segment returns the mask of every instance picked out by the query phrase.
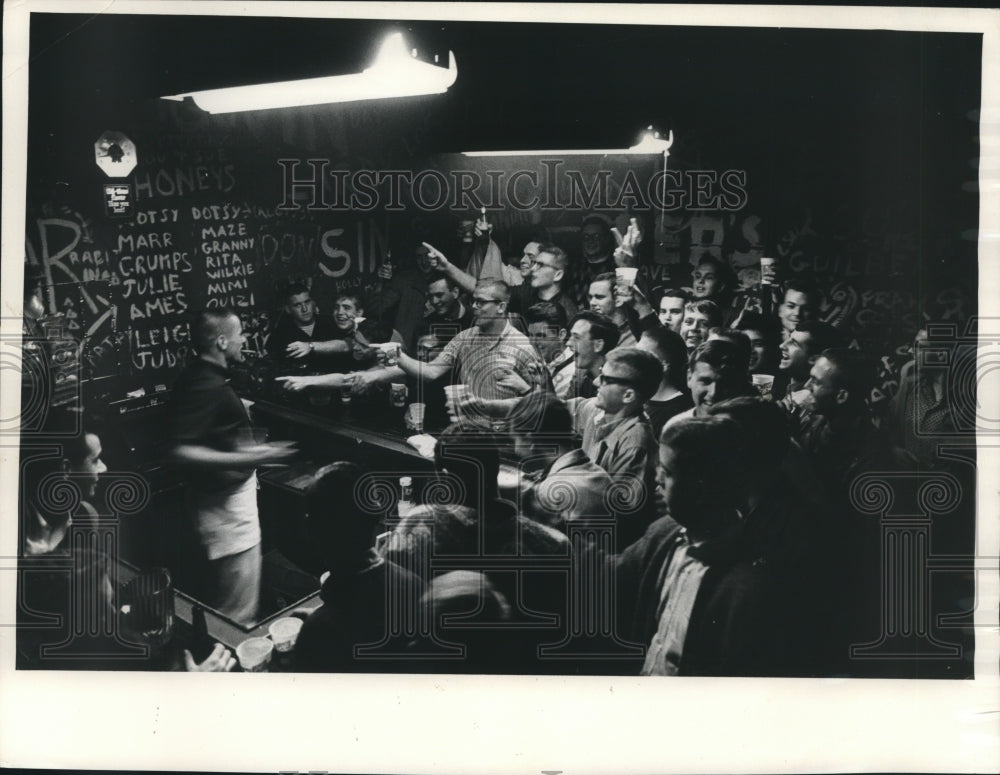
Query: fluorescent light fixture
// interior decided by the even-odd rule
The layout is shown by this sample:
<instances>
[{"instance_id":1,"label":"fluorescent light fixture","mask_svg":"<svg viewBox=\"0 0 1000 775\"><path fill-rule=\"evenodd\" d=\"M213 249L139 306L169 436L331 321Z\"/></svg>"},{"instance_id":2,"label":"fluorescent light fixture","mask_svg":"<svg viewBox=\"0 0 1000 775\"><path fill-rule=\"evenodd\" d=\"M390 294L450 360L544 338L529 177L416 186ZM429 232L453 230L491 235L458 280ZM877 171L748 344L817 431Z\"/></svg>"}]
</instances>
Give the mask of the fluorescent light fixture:
<instances>
[{"instance_id":1,"label":"fluorescent light fixture","mask_svg":"<svg viewBox=\"0 0 1000 775\"><path fill-rule=\"evenodd\" d=\"M526 156L549 155L559 156L568 155L621 155L662 154L666 157L673 142L673 135L671 129L668 139L663 139L652 127L648 127L643 136L637 144L625 149L577 149L561 150L473 151L463 152L463 155L471 157L494 156Z\"/></svg>"},{"instance_id":2,"label":"fluorescent light fixture","mask_svg":"<svg viewBox=\"0 0 1000 775\"><path fill-rule=\"evenodd\" d=\"M449 65L447 69L421 61L410 55L402 33L393 33L384 40L372 65L360 73L218 89L168 96L163 98L178 101L190 96L200 108L212 114L304 106L387 98L415 96L444 93L456 80L458 71L453 52L449 51Z\"/></svg>"}]
</instances>

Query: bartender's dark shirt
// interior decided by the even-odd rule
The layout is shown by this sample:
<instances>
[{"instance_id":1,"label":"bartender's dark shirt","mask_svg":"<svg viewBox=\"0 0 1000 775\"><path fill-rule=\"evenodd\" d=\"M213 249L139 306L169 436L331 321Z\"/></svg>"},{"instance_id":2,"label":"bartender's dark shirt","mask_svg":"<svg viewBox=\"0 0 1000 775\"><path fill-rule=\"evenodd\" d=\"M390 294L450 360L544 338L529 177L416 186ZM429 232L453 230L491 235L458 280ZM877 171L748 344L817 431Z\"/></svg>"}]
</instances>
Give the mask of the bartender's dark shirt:
<instances>
[{"instance_id":1,"label":"bartender's dark shirt","mask_svg":"<svg viewBox=\"0 0 1000 775\"><path fill-rule=\"evenodd\" d=\"M291 342L320 342L346 339L352 332L339 329L331 318L319 315L315 316L313 331L310 335L296 325L290 315L283 314L270 335L267 344L269 356L276 363L293 366L297 370L328 372L346 372L356 369L350 353L323 354L312 352L302 358L290 358L285 351Z\"/></svg>"},{"instance_id":2,"label":"bartender's dark shirt","mask_svg":"<svg viewBox=\"0 0 1000 775\"><path fill-rule=\"evenodd\" d=\"M169 410L169 445L192 444L227 452L236 450L241 441L249 441L251 432L250 420L243 403L230 384L230 372L225 368L198 358L182 371L173 387ZM253 468L230 470L192 466L185 470L186 479L189 484L205 491L212 491L245 482L253 472Z\"/></svg>"}]
</instances>

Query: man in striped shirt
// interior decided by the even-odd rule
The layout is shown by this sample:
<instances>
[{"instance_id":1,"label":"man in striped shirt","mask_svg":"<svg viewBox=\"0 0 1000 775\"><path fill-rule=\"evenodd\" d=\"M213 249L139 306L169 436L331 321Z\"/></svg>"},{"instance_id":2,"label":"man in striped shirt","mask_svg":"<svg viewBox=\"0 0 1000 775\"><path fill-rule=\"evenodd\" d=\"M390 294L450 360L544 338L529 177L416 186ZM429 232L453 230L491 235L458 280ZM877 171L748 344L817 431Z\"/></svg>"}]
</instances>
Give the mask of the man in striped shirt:
<instances>
[{"instance_id":1,"label":"man in striped shirt","mask_svg":"<svg viewBox=\"0 0 1000 775\"><path fill-rule=\"evenodd\" d=\"M457 334L438 356L428 363L421 362L403 353L399 357L398 366L359 373L354 376L365 384L394 380L406 375L427 381L432 381L450 373L452 383L467 385L478 410L498 418L505 417L522 395L545 381L545 369L537 353L526 336L511 325L507 317L510 290L506 283L498 280L486 280L478 283L472 298L473 326ZM524 390L524 383L529 384L528 391ZM521 379L510 379L513 374Z\"/></svg>"}]
</instances>

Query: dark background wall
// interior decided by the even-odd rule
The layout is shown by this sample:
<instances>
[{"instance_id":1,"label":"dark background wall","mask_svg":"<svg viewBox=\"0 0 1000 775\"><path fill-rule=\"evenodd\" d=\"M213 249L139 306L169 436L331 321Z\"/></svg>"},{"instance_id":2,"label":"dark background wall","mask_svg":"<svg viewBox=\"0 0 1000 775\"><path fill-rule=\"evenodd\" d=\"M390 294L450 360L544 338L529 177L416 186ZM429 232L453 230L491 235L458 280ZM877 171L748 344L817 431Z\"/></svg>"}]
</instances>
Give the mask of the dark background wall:
<instances>
[{"instance_id":1,"label":"dark background wall","mask_svg":"<svg viewBox=\"0 0 1000 775\"><path fill-rule=\"evenodd\" d=\"M320 282L328 296L345 286L370 289L386 246L406 253L420 238L453 245L455 220L467 210L284 213L280 159L327 158L331 169L479 169L484 161L455 155L464 150L628 147L647 124L674 131L671 170L745 171L747 198L738 210L679 208L645 247L661 282L682 279L692 257L707 251L749 263L762 254L778 256L785 273L815 276L828 291L823 316L849 329L863 345L889 354L910 339L925 308L954 321L975 313L977 244L966 236L978 223L977 167L981 37L976 35L804 30L351 21L33 14L31 32L26 252L29 262L46 269L48 310L65 313L73 335L83 339L82 374L97 394L118 398L128 390L168 382L187 349L186 312L206 304L235 303L260 349L276 304L275 289L291 275ZM460 77L446 95L209 117L157 97L213 87L360 71L369 62L376 41L393 28L405 31L426 59L454 50ZM136 214L126 219L107 218L92 143L107 129L122 131L138 145L139 166L129 179L136 191ZM526 214L494 213L504 253L517 252L520 228L541 221L573 252L581 211L564 209ZM573 165L591 175L601 164L621 176L626 160L576 157ZM652 230L653 213L638 213Z\"/></svg>"}]
</instances>

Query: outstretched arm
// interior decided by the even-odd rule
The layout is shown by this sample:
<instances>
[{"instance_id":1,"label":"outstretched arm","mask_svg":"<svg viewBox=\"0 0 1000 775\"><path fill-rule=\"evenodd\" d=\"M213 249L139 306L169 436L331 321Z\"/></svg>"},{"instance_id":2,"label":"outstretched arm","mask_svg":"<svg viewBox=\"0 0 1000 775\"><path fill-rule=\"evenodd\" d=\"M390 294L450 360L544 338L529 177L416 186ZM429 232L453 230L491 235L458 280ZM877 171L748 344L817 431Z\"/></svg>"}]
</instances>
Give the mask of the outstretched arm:
<instances>
[{"instance_id":1,"label":"outstretched arm","mask_svg":"<svg viewBox=\"0 0 1000 775\"><path fill-rule=\"evenodd\" d=\"M168 454L168 458L177 463L217 469L227 469L251 467L267 463L278 462L294 455L296 451L293 446L293 442L276 442L272 443L248 445L233 451L223 451L199 444L177 443Z\"/></svg>"},{"instance_id":2,"label":"outstretched arm","mask_svg":"<svg viewBox=\"0 0 1000 775\"><path fill-rule=\"evenodd\" d=\"M460 269L454 265L438 250L424 241L423 245L429 252L430 257L436 261L437 269L454 282L463 290L471 294L474 292L477 282L476 278Z\"/></svg>"},{"instance_id":3,"label":"outstretched arm","mask_svg":"<svg viewBox=\"0 0 1000 775\"><path fill-rule=\"evenodd\" d=\"M346 353L350 351L346 340L338 339L323 341L298 341L292 342L287 346L285 354L289 357L294 358L302 358L313 352L321 354L329 354Z\"/></svg>"},{"instance_id":4,"label":"outstretched arm","mask_svg":"<svg viewBox=\"0 0 1000 775\"><path fill-rule=\"evenodd\" d=\"M452 367L452 359L444 358L440 355L431 362L422 362L401 352L398 359L398 366L405 374L421 380L432 381L445 375Z\"/></svg>"},{"instance_id":5,"label":"outstretched arm","mask_svg":"<svg viewBox=\"0 0 1000 775\"><path fill-rule=\"evenodd\" d=\"M275 382L280 383L286 390L297 392L312 387L335 389L344 387L346 380L345 375L340 373L331 373L322 375L304 376L280 376L275 378Z\"/></svg>"}]
</instances>

